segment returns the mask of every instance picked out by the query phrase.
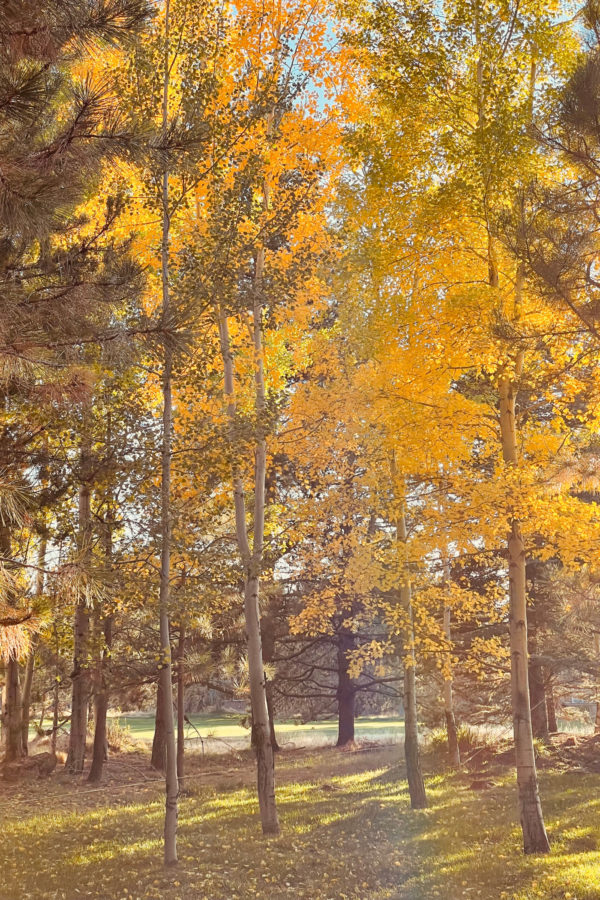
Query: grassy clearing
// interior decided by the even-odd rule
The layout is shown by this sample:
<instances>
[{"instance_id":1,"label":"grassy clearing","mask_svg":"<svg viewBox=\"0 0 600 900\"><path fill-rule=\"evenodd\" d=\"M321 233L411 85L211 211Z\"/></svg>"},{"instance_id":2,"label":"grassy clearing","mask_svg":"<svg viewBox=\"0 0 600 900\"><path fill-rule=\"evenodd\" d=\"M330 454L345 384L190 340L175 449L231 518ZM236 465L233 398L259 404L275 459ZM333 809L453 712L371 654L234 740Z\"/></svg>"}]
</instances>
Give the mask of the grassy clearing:
<instances>
[{"instance_id":1,"label":"grassy clearing","mask_svg":"<svg viewBox=\"0 0 600 900\"><path fill-rule=\"evenodd\" d=\"M279 758L279 798L283 837L266 841L259 836L252 766L248 762L205 780L193 778L180 808L180 865L166 873L160 864L163 802L160 786L151 782L141 787L107 786L105 791L86 794L71 781L40 782L20 787L0 803L4 837L0 844L0 896L2 900L100 898L166 898L170 900L238 900L259 895L274 900L290 897L319 900L422 900L476 897L485 900L600 900L600 776L545 771L540 778L553 851L549 857L525 858L520 854L513 779L507 775L490 791L472 792L464 776L437 775L428 778L430 809L411 812L396 748L366 753L341 753L329 749L313 755L295 753Z\"/></svg>"},{"instance_id":2,"label":"grassy clearing","mask_svg":"<svg viewBox=\"0 0 600 900\"><path fill-rule=\"evenodd\" d=\"M282 744L291 743L295 745L324 745L335 742L337 738L337 719L304 723L289 719L276 722L276 728L278 739ZM231 741L237 744L249 745L249 730L240 724L241 716L234 714L224 715L191 715L190 719L200 733L205 742ZM375 740L387 743L400 740L403 734L403 721L393 717L365 717L356 719L356 734L359 739ZM128 728L133 738L148 741L152 740L154 732L154 716L119 716L119 720L122 725ZM194 729L186 725L186 738L193 742L196 735Z\"/></svg>"}]
</instances>

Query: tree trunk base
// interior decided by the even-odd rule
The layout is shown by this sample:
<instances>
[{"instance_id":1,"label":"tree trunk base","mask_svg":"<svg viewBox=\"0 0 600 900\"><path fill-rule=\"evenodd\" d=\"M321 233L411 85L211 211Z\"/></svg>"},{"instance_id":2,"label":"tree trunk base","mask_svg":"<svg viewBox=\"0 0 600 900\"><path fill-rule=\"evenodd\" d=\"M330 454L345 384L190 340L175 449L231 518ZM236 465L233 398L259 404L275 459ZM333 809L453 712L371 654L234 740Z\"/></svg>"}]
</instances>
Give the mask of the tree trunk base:
<instances>
[{"instance_id":1,"label":"tree trunk base","mask_svg":"<svg viewBox=\"0 0 600 900\"><path fill-rule=\"evenodd\" d=\"M520 818L523 835L523 850L526 855L545 853L550 852L550 845L544 823L537 784L537 780L534 776L529 782L520 789Z\"/></svg>"},{"instance_id":2,"label":"tree trunk base","mask_svg":"<svg viewBox=\"0 0 600 900\"><path fill-rule=\"evenodd\" d=\"M267 727L262 729L253 726L257 767L257 788L262 829L263 835L277 836L281 832L277 812L275 798L274 764L273 751L268 740L268 722Z\"/></svg>"},{"instance_id":3,"label":"tree trunk base","mask_svg":"<svg viewBox=\"0 0 600 900\"><path fill-rule=\"evenodd\" d=\"M453 713L446 711L445 715L448 744L448 748L450 765L455 768L460 768L461 762L457 731L455 718Z\"/></svg>"}]
</instances>

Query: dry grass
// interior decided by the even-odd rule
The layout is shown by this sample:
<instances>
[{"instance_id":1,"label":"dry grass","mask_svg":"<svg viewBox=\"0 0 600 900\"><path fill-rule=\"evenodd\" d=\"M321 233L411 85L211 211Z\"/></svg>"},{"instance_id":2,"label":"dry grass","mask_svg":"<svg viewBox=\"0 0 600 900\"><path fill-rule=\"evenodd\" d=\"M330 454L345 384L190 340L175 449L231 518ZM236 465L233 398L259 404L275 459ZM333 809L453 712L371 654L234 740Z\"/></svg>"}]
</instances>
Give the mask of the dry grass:
<instances>
[{"instance_id":1,"label":"dry grass","mask_svg":"<svg viewBox=\"0 0 600 900\"><path fill-rule=\"evenodd\" d=\"M410 810L397 747L361 753L289 753L278 759L278 795L283 832L279 839L264 840L259 833L251 760L195 762L180 809L180 865L166 872L161 866L162 788L142 757L131 754L112 763L111 781L100 791L86 793L87 787L59 774L48 781L20 785L4 792L0 804L4 835L0 845L0 898L8 900L93 897L101 900L151 898L171 900L239 900L259 895L274 900L290 897L318 900L416 900L471 898L529 900L534 898L600 900L600 776L548 771L541 776L544 803L553 849L550 857L526 858L521 855L512 775L504 775L490 791L470 792L463 775L436 774L427 779L431 808L417 812Z\"/></svg>"}]
</instances>

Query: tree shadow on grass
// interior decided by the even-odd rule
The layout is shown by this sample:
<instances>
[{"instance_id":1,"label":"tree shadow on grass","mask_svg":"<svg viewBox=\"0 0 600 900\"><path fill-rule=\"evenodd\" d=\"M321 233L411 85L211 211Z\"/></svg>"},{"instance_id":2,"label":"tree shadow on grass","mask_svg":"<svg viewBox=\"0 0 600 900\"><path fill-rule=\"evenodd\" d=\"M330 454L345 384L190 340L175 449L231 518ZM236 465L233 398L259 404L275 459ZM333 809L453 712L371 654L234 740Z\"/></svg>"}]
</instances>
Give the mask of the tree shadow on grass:
<instances>
[{"instance_id":1,"label":"tree shadow on grass","mask_svg":"<svg viewBox=\"0 0 600 900\"><path fill-rule=\"evenodd\" d=\"M462 897L497 898L564 897L566 887L583 900L600 899L594 880L600 878L600 855L597 851L599 776L583 778L545 774L542 786L554 849L551 857L523 858L516 815L514 783L508 781L488 792L469 792L456 776L428 778L430 807L412 812L401 767L381 767L376 759L345 763L343 773L285 783L277 790L283 836L267 840L260 836L257 806L252 789L235 784L219 792L206 786L181 801L179 838L180 865L166 872L162 866L163 794L154 788L126 805L85 805L83 797L77 810L61 810L53 798L42 816L28 811L5 822L0 850L0 900L100 898L165 898L169 900L239 900L259 895L274 900L291 896L308 900L433 900L438 896L455 900ZM541 884L545 893L535 893Z\"/></svg>"}]
</instances>

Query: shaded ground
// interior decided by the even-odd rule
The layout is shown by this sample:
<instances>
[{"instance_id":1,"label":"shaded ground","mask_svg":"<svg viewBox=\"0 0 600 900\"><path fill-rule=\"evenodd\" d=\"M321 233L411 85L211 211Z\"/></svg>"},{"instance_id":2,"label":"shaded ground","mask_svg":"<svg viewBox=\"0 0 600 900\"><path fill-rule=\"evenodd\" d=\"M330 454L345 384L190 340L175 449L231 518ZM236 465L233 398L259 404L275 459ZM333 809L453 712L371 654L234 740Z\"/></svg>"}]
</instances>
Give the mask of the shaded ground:
<instances>
[{"instance_id":1,"label":"shaded ground","mask_svg":"<svg viewBox=\"0 0 600 900\"><path fill-rule=\"evenodd\" d=\"M254 768L249 757L235 763L224 757L194 762L180 813L180 866L165 873L161 865L162 788L140 754L124 755L110 762L110 782L95 792L59 773L46 780L4 786L1 796L0 893L2 900L77 898L166 898L170 900L236 900L260 896L275 900L292 897L310 900L422 900L476 897L488 900L559 900L600 900L600 775L543 769L540 782L553 850L549 857L526 858L521 855L512 773L504 766L490 790L470 790L467 775L440 774L427 777L430 809L411 812L397 747L365 752L285 752L278 757L278 796L284 835L267 841L260 836L253 788Z\"/></svg>"}]
</instances>

